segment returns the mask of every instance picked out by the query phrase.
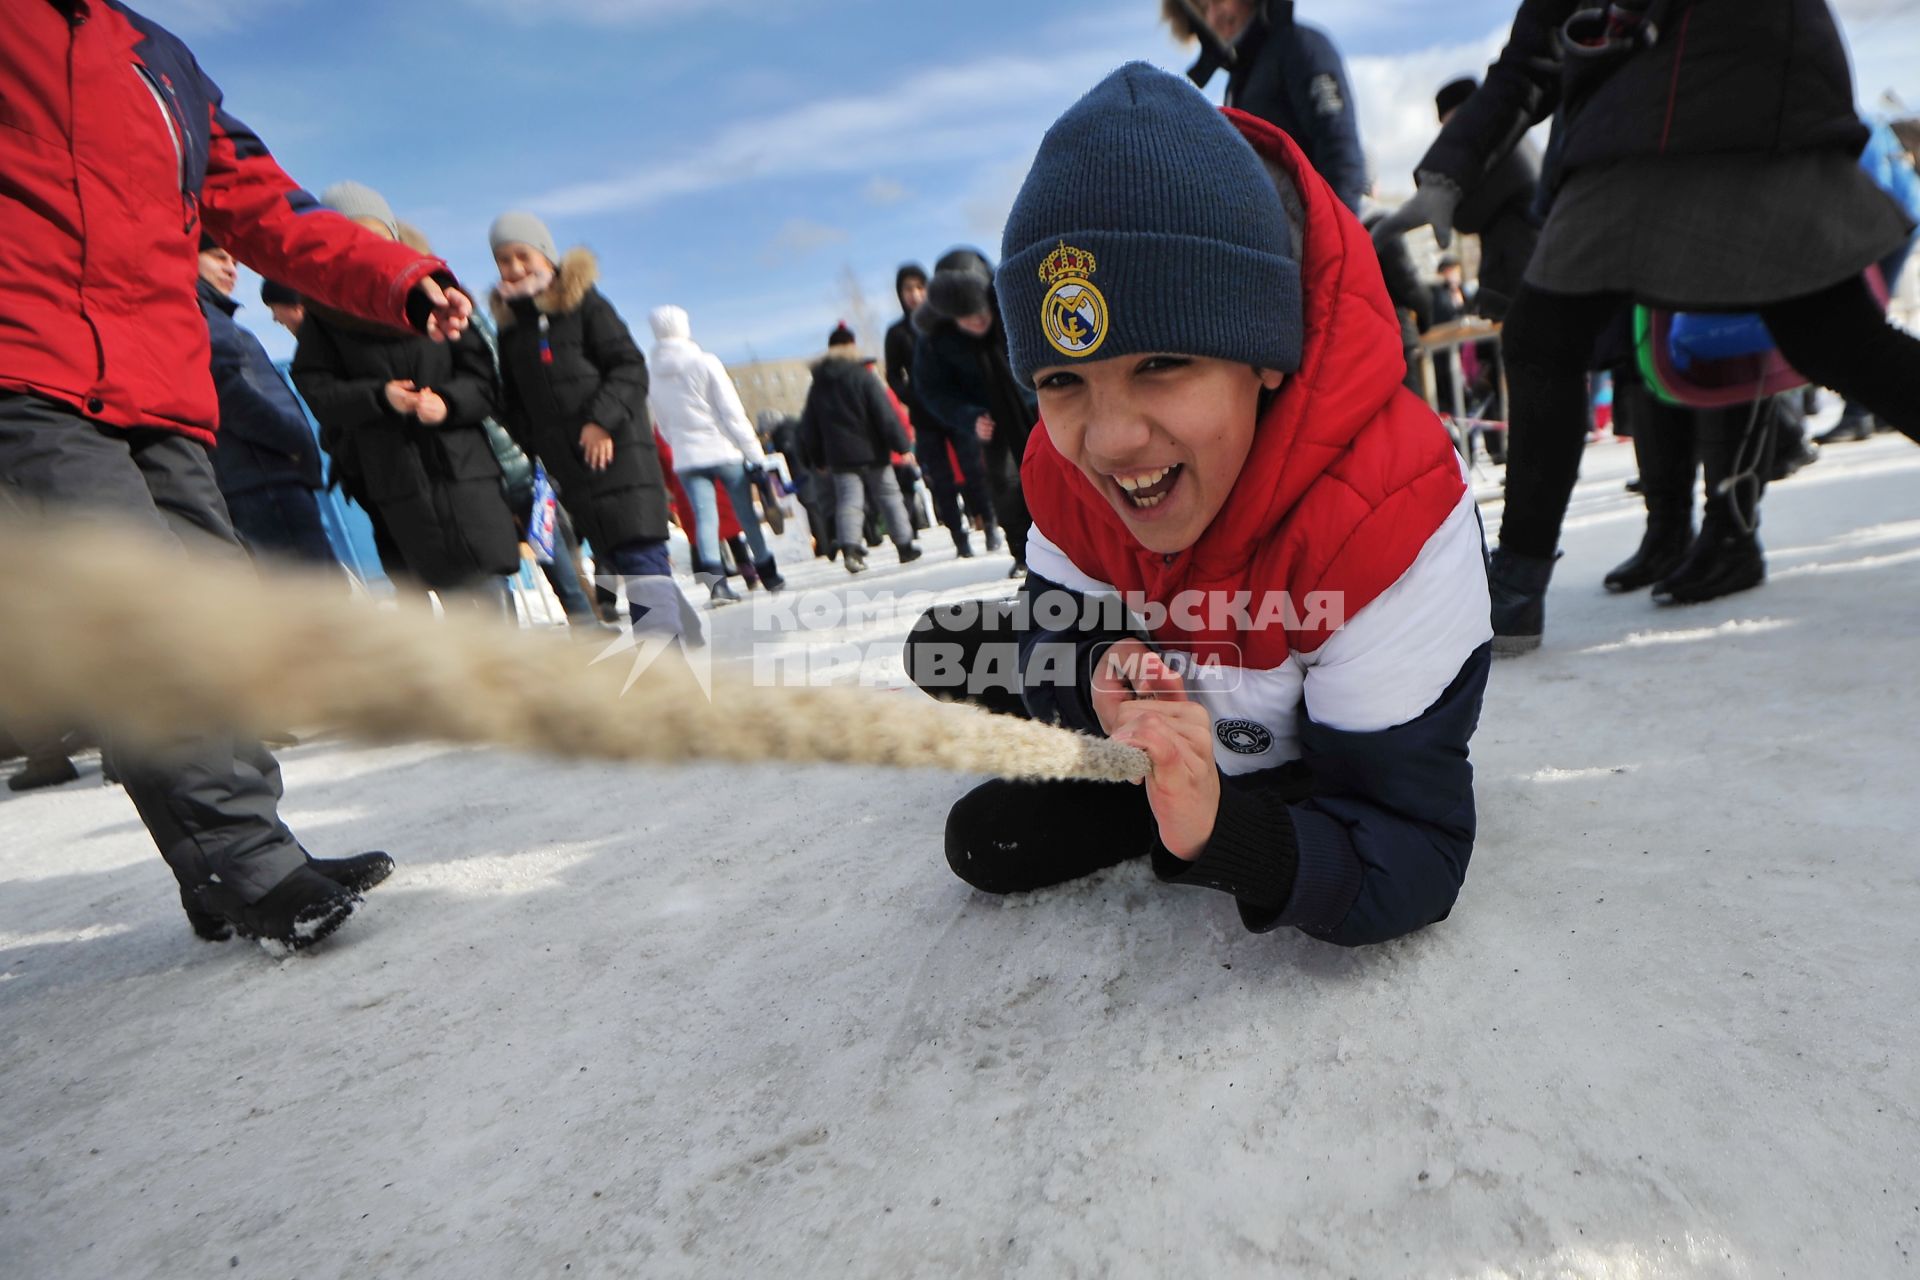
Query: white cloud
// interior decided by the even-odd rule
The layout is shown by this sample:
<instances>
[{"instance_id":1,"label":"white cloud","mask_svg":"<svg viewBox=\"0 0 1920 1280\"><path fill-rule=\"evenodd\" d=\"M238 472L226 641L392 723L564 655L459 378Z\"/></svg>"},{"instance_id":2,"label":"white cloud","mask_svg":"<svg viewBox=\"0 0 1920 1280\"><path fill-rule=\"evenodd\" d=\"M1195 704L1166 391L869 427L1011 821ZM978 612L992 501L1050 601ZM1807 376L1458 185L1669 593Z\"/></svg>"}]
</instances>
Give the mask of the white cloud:
<instances>
[{"instance_id":1,"label":"white cloud","mask_svg":"<svg viewBox=\"0 0 1920 1280\"><path fill-rule=\"evenodd\" d=\"M795 218L787 221L776 234L761 257L768 266L778 266L797 258L808 256L825 247L846 242L851 236L846 229L812 221L804 218Z\"/></svg>"},{"instance_id":2,"label":"white cloud","mask_svg":"<svg viewBox=\"0 0 1920 1280\"><path fill-rule=\"evenodd\" d=\"M140 12L174 33L188 39L233 31L245 25L258 22L264 10L297 6L302 0L143 0L138 6Z\"/></svg>"},{"instance_id":3,"label":"white cloud","mask_svg":"<svg viewBox=\"0 0 1920 1280\"><path fill-rule=\"evenodd\" d=\"M560 22L596 26L636 26L670 21L715 11L751 12L764 9L765 0L468 0L474 6L520 24L545 26Z\"/></svg>"},{"instance_id":4,"label":"white cloud","mask_svg":"<svg viewBox=\"0 0 1920 1280\"><path fill-rule=\"evenodd\" d=\"M1433 96L1441 85L1463 73L1480 77L1504 44L1508 31L1504 25L1475 40L1438 46L1395 56L1365 56L1349 59L1348 68L1360 121L1361 136L1380 198L1387 201L1411 193L1413 168L1440 131Z\"/></svg>"},{"instance_id":5,"label":"white cloud","mask_svg":"<svg viewBox=\"0 0 1920 1280\"><path fill-rule=\"evenodd\" d=\"M900 203L909 198L912 193L904 184L893 178L882 176L875 176L867 183L862 192L863 198L870 204L881 207L889 206Z\"/></svg>"},{"instance_id":6,"label":"white cloud","mask_svg":"<svg viewBox=\"0 0 1920 1280\"><path fill-rule=\"evenodd\" d=\"M1005 157L1024 148L1029 156L1046 124L1080 92L1133 51L1126 45L1081 46L1059 57L993 56L956 66L922 70L875 91L832 97L726 126L694 145L615 177L569 185L527 199L531 207L556 216L601 214L650 208L670 200L762 179L858 172L880 165L937 160L945 165Z\"/></svg>"}]
</instances>

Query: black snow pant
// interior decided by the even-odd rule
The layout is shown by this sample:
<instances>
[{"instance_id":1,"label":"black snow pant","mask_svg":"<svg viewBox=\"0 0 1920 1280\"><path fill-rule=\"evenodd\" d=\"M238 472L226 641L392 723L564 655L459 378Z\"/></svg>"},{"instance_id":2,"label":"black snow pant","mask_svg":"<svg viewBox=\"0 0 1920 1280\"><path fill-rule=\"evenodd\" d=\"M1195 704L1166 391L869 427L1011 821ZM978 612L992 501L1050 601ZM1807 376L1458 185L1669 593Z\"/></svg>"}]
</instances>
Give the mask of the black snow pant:
<instances>
[{"instance_id":1,"label":"black snow pant","mask_svg":"<svg viewBox=\"0 0 1920 1280\"><path fill-rule=\"evenodd\" d=\"M969 513L991 522L995 515L988 489L986 463L977 435L949 431L945 424L934 420L931 414L923 414L924 421L915 421L915 452L934 503L936 519L951 532L957 545L966 541L968 526L959 503L964 494ZM957 482L952 471L957 460L962 477Z\"/></svg>"},{"instance_id":2,"label":"black snow pant","mask_svg":"<svg viewBox=\"0 0 1920 1280\"><path fill-rule=\"evenodd\" d=\"M1505 512L1498 542L1508 553L1542 559L1556 556L1562 522L1577 478L1587 426L1586 366L1602 330L1629 299L1619 294L1571 295L1549 293L1524 284L1513 301L1502 333L1511 399ZM1889 324L1865 282L1856 278L1817 293L1766 306L1760 312L1784 357L1809 379L1862 404L1882 420L1920 443L1920 341Z\"/></svg>"},{"instance_id":3,"label":"black snow pant","mask_svg":"<svg viewBox=\"0 0 1920 1280\"><path fill-rule=\"evenodd\" d=\"M244 559L205 447L171 430L116 428L93 422L67 406L37 397L0 392L0 504L17 516L91 520L140 531L197 555ZM282 785L277 761L256 741L218 735L182 737L135 753L108 744L109 756L150 835L184 889L198 888L216 875L247 901L256 901L306 861L306 855L277 814ZM127 637L127 662L148 661L135 637ZM127 583L127 590L154 591L165 601L165 583Z\"/></svg>"},{"instance_id":4,"label":"black snow pant","mask_svg":"<svg viewBox=\"0 0 1920 1280\"><path fill-rule=\"evenodd\" d=\"M978 786L953 805L945 827L945 854L954 873L974 888L993 894L1024 892L1062 883L1151 852L1157 830L1143 787L1129 783L993 779ZM937 677L936 672L952 673L957 645L959 670L1012 671L1006 649L986 660L986 646L1015 644L1009 618L1012 603L988 601L936 607L919 619L905 643L906 671L924 691L941 700L966 702L996 713L1027 717L1024 704L1009 682L995 681L973 687Z\"/></svg>"},{"instance_id":5,"label":"black snow pant","mask_svg":"<svg viewBox=\"0 0 1920 1280\"><path fill-rule=\"evenodd\" d=\"M1025 565L1031 517L1025 504L1021 478L1021 470L1028 433L1024 431L1014 433L1000 427L985 445L988 480L997 517L1008 548L1017 562Z\"/></svg>"}]
</instances>

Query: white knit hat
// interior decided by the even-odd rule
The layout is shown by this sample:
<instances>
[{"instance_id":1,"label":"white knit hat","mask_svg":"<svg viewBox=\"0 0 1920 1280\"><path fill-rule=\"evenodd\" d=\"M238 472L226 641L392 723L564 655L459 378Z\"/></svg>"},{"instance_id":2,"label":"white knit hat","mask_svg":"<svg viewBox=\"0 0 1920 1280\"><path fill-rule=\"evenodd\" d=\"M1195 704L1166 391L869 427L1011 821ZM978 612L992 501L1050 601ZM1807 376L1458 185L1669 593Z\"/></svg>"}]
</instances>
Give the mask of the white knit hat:
<instances>
[{"instance_id":1,"label":"white knit hat","mask_svg":"<svg viewBox=\"0 0 1920 1280\"><path fill-rule=\"evenodd\" d=\"M489 248L496 253L502 245L512 243L526 244L546 257L549 263L557 267L560 257L554 238L545 223L534 214L524 211L510 211L500 215L493 223L489 232Z\"/></svg>"},{"instance_id":2,"label":"white knit hat","mask_svg":"<svg viewBox=\"0 0 1920 1280\"><path fill-rule=\"evenodd\" d=\"M386 199L373 189L358 182L344 181L329 186L321 195L321 204L349 218L369 218L383 223L392 235L398 238L398 225L396 217Z\"/></svg>"}]
</instances>

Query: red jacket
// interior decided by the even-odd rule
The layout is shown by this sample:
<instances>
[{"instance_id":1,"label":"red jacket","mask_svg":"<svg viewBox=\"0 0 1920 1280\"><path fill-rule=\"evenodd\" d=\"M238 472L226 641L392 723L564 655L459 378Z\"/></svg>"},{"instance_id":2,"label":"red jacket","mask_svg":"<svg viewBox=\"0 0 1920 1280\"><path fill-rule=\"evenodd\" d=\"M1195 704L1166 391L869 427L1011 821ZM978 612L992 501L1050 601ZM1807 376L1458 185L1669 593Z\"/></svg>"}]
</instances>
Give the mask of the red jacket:
<instances>
[{"instance_id":1,"label":"red jacket","mask_svg":"<svg viewBox=\"0 0 1920 1280\"><path fill-rule=\"evenodd\" d=\"M1344 617L1352 617L1404 574L1429 539L1459 503L1466 487L1451 440L1429 406L1402 385L1405 369L1398 322L1368 235L1284 132L1254 117L1229 109L1226 114L1261 154L1290 174L1306 205L1301 272L1305 333L1301 369L1285 381L1259 424L1243 471L1218 515L1193 547L1169 557L1142 548L1101 494L1054 447L1046 430L1032 432L1021 472L1027 503L1036 527L1078 567L1104 583L1166 604L1183 591L1286 591L1310 619L1304 597L1319 590L1343 592ZM1296 630L1161 632L1160 641L1206 654L1213 643L1239 645L1240 664L1263 669L1278 665L1290 651L1313 652L1332 634L1319 626Z\"/></svg>"},{"instance_id":2,"label":"red jacket","mask_svg":"<svg viewBox=\"0 0 1920 1280\"><path fill-rule=\"evenodd\" d=\"M0 41L0 309L0 389L56 398L109 425L167 427L211 444L218 417L207 326L196 302L198 241L202 228L246 264L332 307L377 322L406 327L409 293L427 276L452 282L443 262L380 238L325 209L280 170L257 137L223 108L220 92L178 38L114 0L6 0L5 36Z\"/></svg>"}]
</instances>

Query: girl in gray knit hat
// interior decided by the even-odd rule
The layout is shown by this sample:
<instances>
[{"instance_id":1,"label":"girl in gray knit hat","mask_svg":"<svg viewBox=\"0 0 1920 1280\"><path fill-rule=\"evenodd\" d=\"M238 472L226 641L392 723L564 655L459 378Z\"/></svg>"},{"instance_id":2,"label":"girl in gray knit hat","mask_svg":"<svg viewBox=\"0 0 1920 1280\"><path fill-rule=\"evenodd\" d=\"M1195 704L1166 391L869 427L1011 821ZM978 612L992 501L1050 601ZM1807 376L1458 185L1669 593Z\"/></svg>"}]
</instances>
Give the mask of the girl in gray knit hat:
<instances>
[{"instance_id":1,"label":"girl in gray knit hat","mask_svg":"<svg viewBox=\"0 0 1920 1280\"><path fill-rule=\"evenodd\" d=\"M599 575L622 578L635 631L680 635L687 643L703 643L702 627L673 579L668 547L668 495L647 405L649 378L646 361L618 312L597 287L599 268L594 253L581 246L560 254L551 231L535 214L515 211L496 218L488 238L501 279L490 300L497 327L505 425L519 444L543 462L576 529L592 543Z\"/></svg>"}]
</instances>

